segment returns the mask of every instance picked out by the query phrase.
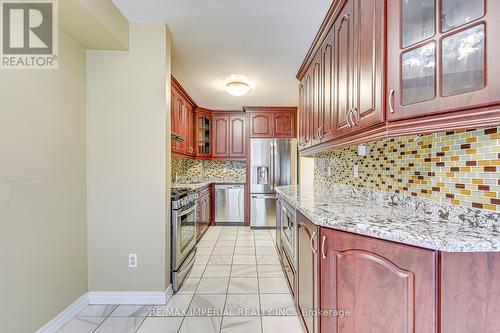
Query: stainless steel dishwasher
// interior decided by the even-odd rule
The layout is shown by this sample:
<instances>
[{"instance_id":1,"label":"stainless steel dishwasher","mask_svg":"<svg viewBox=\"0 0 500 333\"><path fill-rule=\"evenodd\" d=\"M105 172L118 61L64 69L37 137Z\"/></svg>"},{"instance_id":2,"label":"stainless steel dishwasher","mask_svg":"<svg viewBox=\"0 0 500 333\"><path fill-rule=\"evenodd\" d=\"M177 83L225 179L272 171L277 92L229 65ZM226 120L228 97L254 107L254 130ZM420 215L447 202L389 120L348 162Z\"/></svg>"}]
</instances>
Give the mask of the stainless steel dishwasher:
<instances>
[{"instance_id":1,"label":"stainless steel dishwasher","mask_svg":"<svg viewBox=\"0 0 500 333\"><path fill-rule=\"evenodd\" d=\"M244 193L245 185L215 185L215 223L219 225L244 225Z\"/></svg>"}]
</instances>

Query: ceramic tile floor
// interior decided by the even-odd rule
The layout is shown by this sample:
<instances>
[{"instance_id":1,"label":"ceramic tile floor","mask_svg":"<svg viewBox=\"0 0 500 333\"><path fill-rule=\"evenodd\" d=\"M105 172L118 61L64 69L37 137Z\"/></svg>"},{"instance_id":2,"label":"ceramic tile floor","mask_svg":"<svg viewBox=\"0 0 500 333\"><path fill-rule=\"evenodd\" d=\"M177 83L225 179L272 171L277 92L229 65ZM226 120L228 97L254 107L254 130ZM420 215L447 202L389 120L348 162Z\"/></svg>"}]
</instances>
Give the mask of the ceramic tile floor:
<instances>
[{"instance_id":1,"label":"ceramic tile floor","mask_svg":"<svg viewBox=\"0 0 500 333\"><path fill-rule=\"evenodd\" d=\"M297 313L282 271L274 244L275 230L251 230L247 227L223 227L217 226L209 229L199 243L195 265L180 290L170 300L166 306L96 305L90 305L64 326L58 333L239 333L272 333L276 332L305 333Z\"/></svg>"}]
</instances>

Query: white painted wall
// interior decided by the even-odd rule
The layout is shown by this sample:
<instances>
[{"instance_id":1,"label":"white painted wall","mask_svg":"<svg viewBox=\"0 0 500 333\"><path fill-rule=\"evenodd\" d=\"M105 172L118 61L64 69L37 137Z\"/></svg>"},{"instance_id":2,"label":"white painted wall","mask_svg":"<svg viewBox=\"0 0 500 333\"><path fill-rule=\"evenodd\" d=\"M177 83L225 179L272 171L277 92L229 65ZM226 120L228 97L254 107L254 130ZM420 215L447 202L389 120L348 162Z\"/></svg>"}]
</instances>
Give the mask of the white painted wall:
<instances>
[{"instance_id":1,"label":"white painted wall","mask_svg":"<svg viewBox=\"0 0 500 333\"><path fill-rule=\"evenodd\" d=\"M0 70L0 305L0 332L31 333L39 328L87 291L86 220L85 111L86 104L85 67L85 51L80 45L63 33L59 31L59 70Z\"/></svg>"},{"instance_id":2,"label":"white painted wall","mask_svg":"<svg viewBox=\"0 0 500 333\"><path fill-rule=\"evenodd\" d=\"M170 226L168 183L170 178L167 174L168 128L169 121L170 36L164 24L130 24L129 51L87 51L87 174L89 291L163 291L170 280L167 274L170 263L168 230ZM128 268L128 253L138 253L138 268Z\"/></svg>"}]
</instances>

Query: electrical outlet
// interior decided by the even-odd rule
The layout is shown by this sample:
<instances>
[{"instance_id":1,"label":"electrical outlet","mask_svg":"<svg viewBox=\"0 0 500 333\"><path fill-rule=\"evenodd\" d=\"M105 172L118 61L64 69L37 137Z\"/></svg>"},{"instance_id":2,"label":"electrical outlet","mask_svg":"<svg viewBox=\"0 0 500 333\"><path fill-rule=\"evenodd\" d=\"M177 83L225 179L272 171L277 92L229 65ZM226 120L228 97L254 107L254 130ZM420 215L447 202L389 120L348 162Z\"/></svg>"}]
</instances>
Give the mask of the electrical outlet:
<instances>
[{"instance_id":1,"label":"electrical outlet","mask_svg":"<svg viewBox=\"0 0 500 333\"><path fill-rule=\"evenodd\" d=\"M364 144L360 144L358 147L358 155L361 156L367 156L369 152L370 148L369 150L370 147Z\"/></svg>"},{"instance_id":2,"label":"electrical outlet","mask_svg":"<svg viewBox=\"0 0 500 333\"><path fill-rule=\"evenodd\" d=\"M355 178L359 178L360 177L359 172L359 167L358 165L354 165L354 176Z\"/></svg>"},{"instance_id":3,"label":"electrical outlet","mask_svg":"<svg viewBox=\"0 0 500 333\"><path fill-rule=\"evenodd\" d=\"M137 266L137 254L129 254L128 260L129 266L129 268L136 268Z\"/></svg>"}]
</instances>

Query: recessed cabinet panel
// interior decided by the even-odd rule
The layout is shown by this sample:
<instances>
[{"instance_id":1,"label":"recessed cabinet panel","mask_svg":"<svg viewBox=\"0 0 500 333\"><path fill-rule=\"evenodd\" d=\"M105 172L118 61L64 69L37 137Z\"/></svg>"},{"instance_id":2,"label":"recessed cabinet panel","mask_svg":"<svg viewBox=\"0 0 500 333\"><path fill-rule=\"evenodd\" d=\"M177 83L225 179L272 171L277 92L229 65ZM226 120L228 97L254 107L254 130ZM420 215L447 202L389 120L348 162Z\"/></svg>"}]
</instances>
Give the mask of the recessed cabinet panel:
<instances>
[{"instance_id":1,"label":"recessed cabinet panel","mask_svg":"<svg viewBox=\"0 0 500 333\"><path fill-rule=\"evenodd\" d=\"M230 157L245 157L245 115L239 115L237 116L230 116Z\"/></svg>"},{"instance_id":2,"label":"recessed cabinet panel","mask_svg":"<svg viewBox=\"0 0 500 333\"><path fill-rule=\"evenodd\" d=\"M229 116L215 116L212 118L213 126L213 157L225 157L229 156Z\"/></svg>"},{"instance_id":3,"label":"recessed cabinet panel","mask_svg":"<svg viewBox=\"0 0 500 333\"><path fill-rule=\"evenodd\" d=\"M485 85L485 60L484 56L485 46L484 24L481 24L444 38L442 42L442 92L443 96L447 96L482 89Z\"/></svg>"}]
</instances>

